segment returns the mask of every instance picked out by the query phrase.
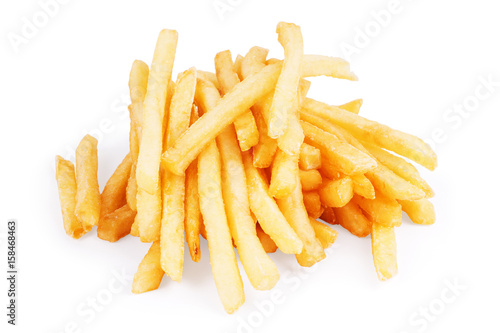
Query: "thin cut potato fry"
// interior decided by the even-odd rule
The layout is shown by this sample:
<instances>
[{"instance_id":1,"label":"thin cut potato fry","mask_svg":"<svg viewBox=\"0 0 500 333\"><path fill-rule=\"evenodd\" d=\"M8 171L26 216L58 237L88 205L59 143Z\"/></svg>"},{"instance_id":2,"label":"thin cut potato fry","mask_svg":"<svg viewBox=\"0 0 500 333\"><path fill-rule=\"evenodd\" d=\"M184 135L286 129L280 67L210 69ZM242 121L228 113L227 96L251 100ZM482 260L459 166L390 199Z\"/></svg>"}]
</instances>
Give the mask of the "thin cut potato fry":
<instances>
[{"instance_id":1,"label":"thin cut potato fry","mask_svg":"<svg viewBox=\"0 0 500 333\"><path fill-rule=\"evenodd\" d=\"M235 59L233 66L233 69L236 74L237 74L241 82L242 79L241 71L242 65L242 61L243 63L244 58L242 55L238 54Z\"/></svg>"},{"instance_id":2,"label":"thin cut potato fry","mask_svg":"<svg viewBox=\"0 0 500 333\"><path fill-rule=\"evenodd\" d=\"M429 146L422 140L412 135L393 129L350 112L312 99L306 98L303 104L302 110L308 113L315 115L342 126L359 138L406 157L414 161L431 170L435 169L437 165L437 160L436 155Z\"/></svg>"},{"instance_id":3,"label":"thin cut potato fry","mask_svg":"<svg viewBox=\"0 0 500 333\"><path fill-rule=\"evenodd\" d=\"M218 91L221 91L222 89L220 84L215 73L210 72L201 70L197 70L197 76L204 79L205 80L209 81L216 87Z\"/></svg>"},{"instance_id":4,"label":"thin cut potato fry","mask_svg":"<svg viewBox=\"0 0 500 333\"><path fill-rule=\"evenodd\" d=\"M200 229L203 226L201 213L199 205L198 182L198 177L197 160L194 160L186 170L186 186L185 209L185 225L186 241L189 248L191 259L196 262L199 262L201 257L200 238L199 239ZM197 106L193 105L191 116L191 125L198 119L198 111Z\"/></svg>"},{"instance_id":5,"label":"thin cut potato fry","mask_svg":"<svg viewBox=\"0 0 500 333\"><path fill-rule=\"evenodd\" d=\"M358 194L359 195L368 199L374 199L375 197L375 189L373 185L370 181L365 175L361 174L355 174L350 176L353 182L354 189L354 193Z\"/></svg>"},{"instance_id":6,"label":"thin cut potato fry","mask_svg":"<svg viewBox=\"0 0 500 333\"><path fill-rule=\"evenodd\" d=\"M380 224L389 227L400 226L402 222L402 207L396 200L388 198L384 196L379 192L376 193L376 198L372 200L364 198L360 196L356 195L353 199L370 218L374 223Z\"/></svg>"},{"instance_id":7,"label":"thin cut potato fry","mask_svg":"<svg viewBox=\"0 0 500 333\"><path fill-rule=\"evenodd\" d=\"M372 227L371 237L373 258L375 267L378 277L382 282L396 275L398 270L397 263L397 250L394 227L389 227L375 223L374 223Z\"/></svg>"},{"instance_id":8,"label":"thin cut potato fry","mask_svg":"<svg viewBox=\"0 0 500 333\"><path fill-rule=\"evenodd\" d=\"M222 163L222 193L231 235L238 250L240 259L251 283L258 290L269 290L276 284L279 278L279 273L276 266L266 254L257 236L255 224L250 212L246 178L240 149L234 127L230 125L223 130L216 139L217 145L221 155ZM197 84L196 103L206 112L211 112L220 99L219 93L211 83L202 81Z\"/></svg>"},{"instance_id":9,"label":"thin cut potato fry","mask_svg":"<svg viewBox=\"0 0 500 333\"><path fill-rule=\"evenodd\" d=\"M137 192L136 171L136 165L137 164L133 163L130 171L130 175L127 183L126 192L126 201L128 205L133 211L137 211Z\"/></svg>"},{"instance_id":10,"label":"thin cut potato fry","mask_svg":"<svg viewBox=\"0 0 500 333\"><path fill-rule=\"evenodd\" d=\"M323 247L317 238L309 220L308 214L304 205L301 186L296 174L297 185L291 194L287 197L277 200L278 206L290 225L295 231L303 243L303 249L301 253L296 255L298 263L302 266L309 267L320 261L326 257Z\"/></svg>"},{"instance_id":11,"label":"thin cut potato fry","mask_svg":"<svg viewBox=\"0 0 500 333\"><path fill-rule=\"evenodd\" d=\"M324 207L324 210L321 216L320 217L322 220L330 224L339 224L337 221L334 211L332 207Z\"/></svg>"},{"instance_id":12,"label":"thin cut potato fry","mask_svg":"<svg viewBox=\"0 0 500 333\"><path fill-rule=\"evenodd\" d=\"M322 214L324 210L322 206L320 196L318 192L317 191L313 191L305 192L304 190L303 195L303 202L309 216L315 218L319 218Z\"/></svg>"},{"instance_id":13,"label":"thin cut potato fry","mask_svg":"<svg viewBox=\"0 0 500 333\"><path fill-rule=\"evenodd\" d=\"M249 77L244 80L231 91L222 98L213 111L204 115L183 134L176 142L173 147L169 148L163 155L163 162L165 167L177 174L182 174L187 167L204 148L228 125L263 96L269 93L274 87L278 79L281 67L278 65L272 65L266 67L256 74Z\"/></svg>"},{"instance_id":14,"label":"thin cut potato fry","mask_svg":"<svg viewBox=\"0 0 500 333\"><path fill-rule=\"evenodd\" d=\"M266 63L265 63L269 50L258 46L253 46L248 52L243 59L241 65L241 77L244 79L249 76L255 74L265 67Z\"/></svg>"},{"instance_id":15,"label":"thin cut potato fry","mask_svg":"<svg viewBox=\"0 0 500 333\"><path fill-rule=\"evenodd\" d=\"M136 237L140 237L139 232L138 222L137 219L134 219L134 223L133 221L130 232L130 235Z\"/></svg>"},{"instance_id":16,"label":"thin cut potato fry","mask_svg":"<svg viewBox=\"0 0 500 333\"><path fill-rule=\"evenodd\" d=\"M168 86L170 82L177 43L178 35L176 31L172 30L162 30L159 35L156 46L148 79L147 92L144 101L144 110L143 127L136 171L136 177L139 188L152 195L156 193L160 182L159 178L160 162L162 149L164 113L167 100Z\"/></svg>"},{"instance_id":17,"label":"thin cut potato fry","mask_svg":"<svg viewBox=\"0 0 500 333\"><path fill-rule=\"evenodd\" d=\"M114 211L107 214L100 219L97 230L97 235L100 239L105 240L111 242L115 242L125 236L129 234L136 215L136 212L130 209L126 203L125 205L119 208Z\"/></svg>"},{"instance_id":18,"label":"thin cut potato fry","mask_svg":"<svg viewBox=\"0 0 500 333\"><path fill-rule=\"evenodd\" d=\"M126 204L126 190L128 181L130 174L133 161L130 154L127 154L126 156L109 179L104 188L101 194L101 202L100 219L104 218L105 215L116 210Z\"/></svg>"},{"instance_id":19,"label":"thin cut potato fry","mask_svg":"<svg viewBox=\"0 0 500 333\"><path fill-rule=\"evenodd\" d=\"M269 137L267 133L267 125L261 113L257 111L255 111L254 115L259 133L259 142L253 148L253 163L255 167L262 168L266 168L271 165L277 150L277 141ZM255 106L254 105L253 110L255 110Z\"/></svg>"},{"instance_id":20,"label":"thin cut potato fry","mask_svg":"<svg viewBox=\"0 0 500 333\"><path fill-rule=\"evenodd\" d=\"M83 228L81 224L77 219L75 215L76 198L77 188L74 165L69 161L64 159L60 156L56 156L56 176L59 194L61 208L65 232L70 236L76 239L80 238L86 232Z\"/></svg>"},{"instance_id":21,"label":"thin cut potato fry","mask_svg":"<svg viewBox=\"0 0 500 333\"><path fill-rule=\"evenodd\" d=\"M275 253L278 248L276 244L271 238L271 237L264 232L260 226L261 225L257 223L256 228L257 235L263 247L264 251L266 251L266 253Z\"/></svg>"},{"instance_id":22,"label":"thin cut potato fry","mask_svg":"<svg viewBox=\"0 0 500 333\"><path fill-rule=\"evenodd\" d=\"M319 171L317 170L310 170L306 171L299 169L300 182L303 190L306 191L310 191L318 189L321 186L322 182L322 177Z\"/></svg>"},{"instance_id":23,"label":"thin cut potato fry","mask_svg":"<svg viewBox=\"0 0 500 333\"><path fill-rule=\"evenodd\" d=\"M277 138L283 135L289 123L291 117L298 111L294 109L298 106L297 99L297 94L301 72L301 68L303 53L303 42L300 27L290 23L280 22L277 27L278 39L284 49L285 55L285 59L283 62L283 68L277 83L273 101L269 112L270 114L268 124L268 135L272 138Z\"/></svg>"},{"instance_id":24,"label":"thin cut potato fry","mask_svg":"<svg viewBox=\"0 0 500 333\"><path fill-rule=\"evenodd\" d=\"M339 208L333 208L337 223L347 230L355 236L363 238L370 234L371 230L372 223L363 213L359 206L352 200L344 206Z\"/></svg>"},{"instance_id":25,"label":"thin cut potato fry","mask_svg":"<svg viewBox=\"0 0 500 333\"><path fill-rule=\"evenodd\" d=\"M403 200L397 201L401 204L403 212L406 212L409 217L413 222L417 224L428 225L434 224L435 220L435 212L433 204L429 200L425 199L422 199L413 201Z\"/></svg>"},{"instance_id":26,"label":"thin cut potato fry","mask_svg":"<svg viewBox=\"0 0 500 333\"><path fill-rule=\"evenodd\" d=\"M321 151L317 148L306 143L302 143L299 158L299 165L300 169L305 170L319 169L321 166Z\"/></svg>"},{"instance_id":27,"label":"thin cut potato fry","mask_svg":"<svg viewBox=\"0 0 500 333\"><path fill-rule=\"evenodd\" d=\"M164 273L160 265L160 245L158 241L151 244L151 246L147 253L139 265L138 269L134 276L132 287L132 293L137 294L147 292L152 290L156 290L159 286L163 277Z\"/></svg>"},{"instance_id":28,"label":"thin cut potato fry","mask_svg":"<svg viewBox=\"0 0 500 333\"><path fill-rule=\"evenodd\" d=\"M301 72L301 76L304 77L320 76L321 75L328 76L336 78L352 80L353 81L357 81L358 79L356 75L350 71L350 66L348 62L340 58L331 57L318 55L304 55L302 65Z\"/></svg>"},{"instance_id":29,"label":"thin cut potato fry","mask_svg":"<svg viewBox=\"0 0 500 333\"><path fill-rule=\"evenodd\" d=\"M136 163L138 157L140 140L140 129L142 126L142 116L143 104L147 89L147 84L149 73L149 69L146 63L136 59L133 63L129 78L129 88L131 101L132 103L129 107L131 121L130 126L130 134L129 139L130 143L130 152L132 157L133 163Z\"/></svg>"},{"instance_id":30,"label":"thin cut potato fry","mask_svg":"<svg viewBox=\"0 0 500 333\"><path fill-rule=\"evenodd\" d=\"M315 218L309 217L310 221L311 224L315 232L316 236L320 242L324 249L331 247L337 238L338 234L338 232L332 228L327 225L316 220Z\"/></svg>"},{"instance_id":31,"label":"thin cut potato fry","mask_svg":"<svg viewBox=\"0 0 500 333\"><path fill-rule=\"evenodd\" d=\"M378 147L369 144L365 144L365 147L376 159L390 170L400 177L423 190L425 193L427 198L433 197L434 193L431 187L427 183L420 175L417 169L413 165L402 158L394 155Z\"/></svg>"},{"instance_id":32,"label":"thin cut potato fry","mask_svg":"<svg viewBox=\"0 0 500 333\"><path fill-rule=\"evenodd\" d=\"M274 199L270 196L267 181L261 170L254 167L252 162L252 158L249 152L244 152L242 155L244 164L248 190L249 194L249 201L251 210L255 215L265 233L270 236L282 252L290 254L297 254L301 252L303 247L303 243L295 232L290 226L280 210Z\"/></svg>"},{"instance_id":33,"label":"thin cut potato fry","mask_svg":"<svg viewBox=\"0 0 500 333\"><path fill-rule=\"evenodd\" d=\"M325 181L319 190L319 194L323 205L330 207L342 207L350 201L353 196L354 191L354 187L353 182L351 178L347 176L341 178L333 180L329 180Z\"/></svg>"},{"instance_id":34,"label":"thin cut potato fry","mask_svg":"<svg viewBox=\"0 0 500 333\"><path fill-rule=\"evenodd\" d=\"M363 103L363 100L361 99L357 99L339 106L337 106L341 109L343 109L352 113L359 114L360 109Z\"/></svg>"},{"instance_id":35,"label":"thin cut potato fry","mask_svg":"<svg viewBox=\"0 0 500 333\"><path fill-rule=\"evenodd\" d=\"M137 214L134 222L138 224L138 232L140 236L140 240L147 243L159 240L160 238L161 223L162 205L161 186L156 189L156 193L151 194L138 187L137 194Z\"/></svg>"},{"instance_id":36,"label":"thin cut potato fry","mask_svg":"<svg viewBox=\"0 0 500 333\"><path fill-rule=\"evenodd\" d=\"M97 225L99 220L101 200L97 175L98 166L97 147L97 140L90 135L86 135L79 144L76 150L76 174L77 188L75 214L78 220L81 224L85 232L91 230L93 226Z\"/></svg>"},{"instance_id":37,"label":"thin cut potato fry","mask_svg":"<svg viewBox=\"0 0 500 333\"><path fill-rule=\"evenodd\" d=\"M272 167L271 178L269 189L269 193L276 198L284 198L290 195L297 186L298 174L298 154L294 155L289 155L280 150L278 150L275 156Z\"/></svg>"},{"instance_id":38,"label":"thin cut potato fry","mask_svg":"<svg viewBox=\"0 0 500 333\"><path fill-rule=\"evenodd\" d=\"M306 138L306 143L310 144L320 149L323 156L328 159L336 168L338 170L344 174L348 175L356 173L364 173L376 167L377 164L375 160L365 153L359 150L347 143L341 140L336 136L321 129L307 122L301 120L302 127Z\"/></svg>"},{"instance_id":39,"label":"thin cut potato fry","mask_svg":"<svg viewBox=\"0 0 500 333\"><path fill-rule=\"evenodd\" d=\"M184 257L184 231L185 209L184 203L185 193L185 175L177 175L172 173L168 170L162 170L162 201L163 205L162 212L160 237L161 255L161 265L166 274L171 277L174 281L180 282L182 276ZM192 68L179 75L177 82L175 91L172 97L169 112L169 120L164 142L164 147L170 147L189 126L191 115L192 106L196 88L197 74L196 69Z\"/></svg>"},{"instance_id":40,"label":"thin cut potato fry","mask_svg":"<svg viewBox=\"0 0 500 333\"><path fill-rule=\"evenodd\" d=\"M234 125L241 150L246 151L257 144L259 140L259 135L256 123L253 115L250 109L235 119ZM238 75L234 70L234 65L232 61L232 57L230 51L224 51L218 53L215 58L215 65L217 78L221 85L223 95L227 94L230 91L240 82Z\"/></svg>"},{"instance_id":41,"label":"thin cut potato fry","mask_svg":"<svg viewBox=\"0 0 500 333\"><path fill-rule=\"evenodd\" d=\"M301 146L304 140L304 134L301 126L299 120L299 110L303 100L305 99L311 84L309 81L304 80L300 80L297 94L297 98L293 99L296 104L293 108L293 114L291 114L288 120L288 124L283 135L277 138L278 147L285 152L290 155L294 155L300 153Z\"/></svg>"},{"instance_id":42,"label":"thin cut potato fry","mask_svg":"<svg viewBox=\"0 0 500 333\"><path fill-rule=\"evenodd\" d=\"M243 286L234 251L230 232L224 207L221 182L221 164L219 152L217 147L215 141L211 141L207 147L202 151L198 157L198 181L201 211L203 216L208 244L213 275L219 296L226 312L233 313L237 308L243 304L244 298ZM207 115L216 111L213 108Z\"/></svg>"}]
</instances>

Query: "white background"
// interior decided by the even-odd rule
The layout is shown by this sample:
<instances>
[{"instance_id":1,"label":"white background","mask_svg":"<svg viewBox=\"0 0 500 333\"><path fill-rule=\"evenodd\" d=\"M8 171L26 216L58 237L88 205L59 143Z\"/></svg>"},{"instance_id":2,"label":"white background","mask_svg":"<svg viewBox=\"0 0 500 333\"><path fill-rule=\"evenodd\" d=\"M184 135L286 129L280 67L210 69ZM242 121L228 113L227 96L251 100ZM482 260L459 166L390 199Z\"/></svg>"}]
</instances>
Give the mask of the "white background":
<instances>
[{"instance_id":1,"label":"white background","mask_svg":"<svg viewBox=\"0 0 500 333\"><path fill-rule=\"evenodd\" d=\"M71 332L74 324L80 332L162 331L175 332L366 332L444 332L499 331L500 277L498 266L500 220L497 213L499 203L498 156L500 109L500 58L498 9L491 0L460 1L400 0L399 11L379 30L371 13L387 9L390 1L307 1L222 0L233 7L220 16L209 1L67 1L43 27L15 50L7 34L21 34L24 17L31 21L42 9L36 0L0 2L1 189L0 218L3 233L8 218L17 218L19 238L18 327L6 327L6 284L3 272L0 285L2 332L60 332ZM323 78L313 80L310 96L335 105L360 97L365 100L360 114L427 139L436 136L439 166L434 173L419 168L436 192L437 223L430 227L414 225L406 218L397 230L399 274L389 282L379 282L372 264L370 238L358 239L336 226L340 236L326 259L311 270L299 269L292 255L272 254L283 277L276 287L280 302L270 305L272 292L254 291L243 272L247 302L232 316L223 311L212 279L206 242L202 240L202 262L195 264L186 256L183 280L179 285L165 277L159 290L137 296L130 292L131 282L116 283L113 272L132 274L149 246L130 236L112 245L97 239L95 229L77 242L64 234L54 176L54 155L69 156L87 130L99 136L99 179L101 188L128 149L127 84L129 70L134 58L150 62L158 32L163 28L177 29L180 35L174 73L193 67L213 71L213 56L225 48L244 55L253 44L269 48L271 56L283 57L274 29L280 20L295 22L302 27L306 53L344 56L340 46L347 43L359 48L351 58L351 67L361 80L355 83ZM372 29L367 45L355 44L357 30ZM107 303L99 311L90 311L87 302L97 295ZM480 100L475 97L476 89L485 95L488 91L480 80L489 78L498 83ZM471 111L461 115L448 109L469 102ZM6 243L3 236L0 255L4 272ZM431 307L431 316L424 320L418 311ZM447 285L458 284L460 289L453 294ZM110 282L115 292L108 301Z\"/></svg>"}]
</instances>

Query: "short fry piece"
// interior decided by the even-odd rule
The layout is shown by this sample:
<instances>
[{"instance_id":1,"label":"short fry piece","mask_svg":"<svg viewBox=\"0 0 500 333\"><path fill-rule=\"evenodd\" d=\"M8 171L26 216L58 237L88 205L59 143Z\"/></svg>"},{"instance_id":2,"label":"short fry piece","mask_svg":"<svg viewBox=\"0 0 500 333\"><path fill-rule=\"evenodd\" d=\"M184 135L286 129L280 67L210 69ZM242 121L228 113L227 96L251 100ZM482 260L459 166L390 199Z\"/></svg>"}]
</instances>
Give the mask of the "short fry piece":
<instances>
[{"instance_id":1,"label":"short fry piece","mask_svg":"<svg viewBox=\"0 0 500 333\"><path fill-rule=\"evenodd\" d=\"M338 235L338 232L332 228L325 224L320 222L315 219L311 217L309 218L312 226L317 237L324 249L326 249L332 246L336 239Z\"/></svg>"},{"instance_id":2,"label":"short fry piece","mask_svg":"<svg viewBox=\"0 0 500 333\"><path fill-rule=\"evenodd\" d=\"M334 213L338 223L352 234L358 237L366 237L371 231L372 222L366 218L362 211L356 203L351 201L344 206L339 208L333 208Z\"/></svg>"},{"instance_id":3,"label":"short fry piece","mask_svg":"<svg viewBox=\"0 0 500 333\"><path fill-rule=\"evenodd\" d=\"M409 217L413 222L417 224L428 225L434 224L435 220L435 212L433 204L429 200L425 199L421 199L413 201L402 200L398 201L401 205L404 212L406 212Z\"/></svg>"},{"instance_id":4,"label":"short fry piece","mask_svg":"<svg viewBox=\"0 0 500 333\"><path fill-rule=\"evenodd\" d=\"M74 213L75 212L77 188L74 165L70 161L66 160L59 156L56 156L56 176L59 193L60 202L65 232L70 236L76 239L80 238L86 232L83 228L81 224L77 219Z\"/></svg>"},{"instance_id":5,"label":"short fry piece","mask_svg":"<svg viewBox=\"0 0 500 333\"><path fill-rule=\"evenodd\" d=\"M126 190L132 165L132 159L130 154L127 154L126 156L109 179L105 186L101 195L101 202L100 219L104 218L105 215L116 210L126 204Z\"/></svg>"},{"instance_id":6,"label":"short fry piece","mask_svg":"<svg viewBox=\"0 0 500 333\"><path fill-rule=\"evenodd\" d=\"M271 138L278 138L284 133L289 123L289 119L298 111L293 109L298 105L296 100L300 76L303 53L303 42L300 27L290 23L280 22L277 27L278 39L284 49L285 54L285 58L282 71L276 85L276 90L270 110L270 115L268 125L269 126L268 133Z\"/></svg>"},{"instance_id":7,"label":"short fry piece","mask_svg":"<svg viewBox=\"0 0 500 333\"><path fill-rule=\"evenodd\" d=\"M141 141L138 159L137 163L136 176L138 187L151 195L156 193L156 190L159 186L159 176L160 160L162 151L164 112L167 99L168 86L170 82L177 43L178 35L176 31L172 30L162 30L159 35L156 46L148 79L147 92L144 101L144 109L143 128L141 136Z\"/></svg>"},{"instance_id":8,"label":"short fry piece","mask_svg":"<svg viewBox=\"0 0 500 333\"><path fill-rule=\"evenodd\" d=\"M299 169L300 182L303 190L306 191L312 191L317 189L321 186L322 182L322 177L319 171L317 170L310 170L306 171Z\"/></svg>"},{"instance_id":9,"label":"short fry piece","mask_svg":"<svg viewBox=\"0 0 500 333\"><path fill-rule=\"evenodd\" d=\"M375 189L371 182L370 181L365 175L361 174L355 174L350 176L353 182L354 189L354 193L355 193L368 199L374 199L375 197Z\"/></svg>"},{"instance_id":10,"label":"short fry piece","mask_svg":"<svg viewBox=\"0 0 500 333\"><path fill-rule=\"evenodd\" d=\"M315 218L319 218L322 214L324 210L324 208L322 207L319 193L316 191L311 191L307 192L303 192L303 197L304 205L306 209L309 216Z\"/></svg>"},{"instance_id":11,"label":"short fry piece","mask_svg":"<svg viewBox=\"0 0 500 333\"><path fill-rule=\"evenodd\" d=\"M319 169L321 166L321 151L317 148L310 145L306 143L302 143L299 158L299 166L302 170L306 170Z\"/></svg>"},{"instance_id":12,"label":"short fry piece","mask_svg":"<svg viewBox=\"0 0 500 333\"><path fill-rule=\"evenodd\" d=\"M263 116L259 111L255 111L254 115L259 133L259 141L253 148L253 163L255 167L261 168L265 168L269 167L272 163L274 159L275 154L277 150L277 141L269 137L267 133L267 126ZM256 107L254 105L253 109L254 111Z\"/></svg>"},{"instance_id":13,"label":"short fry piece","mask_svg":"<svg viewBox=\"0 0 500 333\"><path fill-rule=\"evenodd\" d=\"M137 294L142 293L153 290L156 290L159 286L163 277L164 273L160 265L160 245L158 241L151 244L151 246L148 252L143 259L139 265L138 269L134 276L132 287L132 293Z\"/></svg>"},{"instance_id":14,"label":"short fry piece","mask_svg":"<svg viewBox=\"0 0 500 333\"><path fill-rule=\"evenodd\" d=\"M251 155L247 152L242 153L246 176L251 210L255 215L265 233L269 235L277 245L282 252L290 254L296 254L301 252L303 247L302 242L289 224L273 198L270 196L267 181L261 170L256 169L253 165Z\"/></svg>"},{"instance_id":15,"label":"short fry piece","mask_svg":"<svg viewBox=\"0 0 500 333\"><path fill-rule=\"evenodd\" d=\"M341 79L346 79L354 81L358 81L356 75L350 71L350 65L346 60L339 58L317 55L304 55L303 60L301 72L301 77L310 77L323 75Z\"/></svg>"},{"instance_id":16,"label":"short fry piece","mask_svg":"<svg viewBox=\"0 0 500 333\"><path fill-rule=\"evenodd\" d=\"M370 200L357 195L353 197L354 202L358 204L369 217L375 223L389 227L400 226L402 222L402 207L396 200L388 198L384 196L378 191L375 199Z\"/></svg>"},{"instance_id":17,"label":"short fry piece","mask_svg":"<svg viewBox=\"0 0 500 333\"><path fill-rule=\"evenodd\" d=\"M383 282L396 274L398 270L397 265L397 250L394 227L389 227L374 223L372 227L371 237L372 245L372 251L375 268L379 279Z\"/></svg>"},{"instance_id":18,"label":"short fry piece","mask_svg":"<svg viewBox=\"0 0 500 333\"><path fill-rule=\"evenodd\" d=\"M77 188L75 214L78 220L86 232L90 230L97 224L99 220L101 200L97 175L98 164L97 149L97 140L90 135L86 135L79 144L76 151L76 174Z\"/></svg>"},{"instance_id":19,"label":"short fry piece","mask_svg":"<svg viewBox=\"0 0 500 333\"><path fill-rule=\"evenodd\" d=\"M257 236L259 239L266 253L275 253L278 248L276 244L271 238L271 237L264 232L260 226L261 225L257 223L256 228Z\"/></svg>"},{"instance_id":20,"label":"short fry piece","mask_svg":"<svg viewBox=\"0 0 500 333\"><path fill-rule=\"evenodd\" d=\"M278 150L275 156L272 167L271 175L271 180L269 189L269 193L276 198L283 198L289 196L293 191L297 185L298 175L298 155L289 155L280 150Z\"/></svg>"},{"instance_id":21,"label":"short fry piece","mask_svg":"<svg viewBox=\"0 0 500 333\"><path fill-rule=\"evenodd\" d=\"M332 180L328 180L324 182L322 186L319 190L319 194L323 205L330 207L342 207L350 201L353 196L353 183L351 177L343 177L338 179Z\"/></svg>"},{"instance_id":22,"label":"short fry piece","mask_svg":"<svg viewBox=\"0 0 500 333\"><path fill-rule=\"evenodd\" d=\"M101 218L97 230L97 235L100 239L105 240L111 242L115 242L125 236L129 234L137 212L132 211L125 203L125 205L114 211L107 214Z\"/></svg>"},{"instance_id":23,"label":"short fry piece","mask_svg":"<svg viewBox=\"0 0 500 333\"><path fill-rule=\"evenodd\" d=\"M320 217L322 220L330 224L339 224L336 218L334 211L332 207L325 207L323 212L321 216Z\"/></svg>"}]
</instances>

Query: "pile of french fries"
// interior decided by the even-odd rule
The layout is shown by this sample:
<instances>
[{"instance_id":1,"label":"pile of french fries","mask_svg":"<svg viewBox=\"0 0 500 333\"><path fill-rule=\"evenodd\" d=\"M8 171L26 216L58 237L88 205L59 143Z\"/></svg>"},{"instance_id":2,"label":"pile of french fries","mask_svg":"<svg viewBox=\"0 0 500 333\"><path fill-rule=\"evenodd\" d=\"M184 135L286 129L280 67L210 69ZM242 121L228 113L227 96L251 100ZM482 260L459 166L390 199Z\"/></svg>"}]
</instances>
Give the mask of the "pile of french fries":
<instances>
[{"instance_id":1,"label":"pile of french fries","mask_svg":"<svg viewBox=\"0 0 500 333\"><path fill-rule=\"evenodd\" d=\"M340 106L332 106L306 97L310 84L305 78L323 75L338 79L357 80L346 61L338 58L304 54L301 30L297 25L282 22L277 25L278 39L284 50L284 60L267 59L268 50L253 46L245 56L238 55L234 61L229 51L219 52L215 58L215 73L189 69L179 74L175 83L171 80L178 35L175 30L162 30L158 38L151 67L140 61L134 61L130 75L130 152L123 160L100 193L97 178L97 140L87 134L76 149L76 174L72 163L58 156L56 172L65 231L72 237L79 238L97 225L97 236L112 243L129 234L151 244L134 277L132 292L139 293L157 289L165 273L175 282L182 279L185 238L192 261L200 261L200 234L207 240L214 280L224 309L231 314L244 302L244 292L234 248L253 287L259 290L269 290L278 282L279 272L267 253L278 250L296 256L298 264L309 267L325 258L325 250L336 240L337 232L318 218L330 224L339 224L354 235L364 237L371 234L373 260L379 279L385 280L397 273L395 227L401 226L403 210L414 223L429 225L435 222L434 207L428 200L434 193L414 166L403 157L414 161L431 170L437 166L435 153L420 139L359 116L362 100L356 100Z\"/></svg>"}]
</instances>

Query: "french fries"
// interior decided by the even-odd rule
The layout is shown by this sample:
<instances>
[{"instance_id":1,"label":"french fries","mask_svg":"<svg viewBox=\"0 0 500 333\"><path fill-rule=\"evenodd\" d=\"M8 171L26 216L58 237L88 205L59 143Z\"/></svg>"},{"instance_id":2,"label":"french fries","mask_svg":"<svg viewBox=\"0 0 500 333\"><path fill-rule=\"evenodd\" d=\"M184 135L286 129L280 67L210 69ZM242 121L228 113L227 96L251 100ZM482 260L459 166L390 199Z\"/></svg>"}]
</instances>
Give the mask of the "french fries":
<instances>
[{"instance_id":1,"label":"french fries","mask_svg":"<svg viewBox=\"0 0 500 333\"><path fill-rule=\"evenodd\" d=\"M86 233L82 225L78 220L75 214L77 187L74 165L70 161L64 160L61 156L56 156L56 176L59 193L60 203L61 201L61 208L65 231L70 236L76 239L80 238L84 234Z\"/></svg>"},{"instance_id":2,"label":"french fries","mask_svg":"<svg viewBox=\"0 0 500 333\"><path fill-rule=\"evenodd\" d=\"M437 217L429 199L435 194L406 157L432 170L437 166L436 155L422 140L358 115L363 101L359 99L335 107L306 97L311 83L303 78L320 76L357 81L347 61L334 57L304 54L301 30L295 24L280 22L277 27L278 39L284 50L284 59L267 58L269 50L254 45L243 58L239 54L233 62L230 50L217 53L214 60L216 73L189 69L180 73L174 84L172 74L178 36L175 30L162 30L158 38L151 67L139 60L134 61L129 77L130 112L129 152L109 179L101 195L97 178L97 140L88 135L83 138L76 151L76 166L60 157L56 156L56 177L65 232L71 237L79 238L97 224L97 237L113 243L129 234L151 245L138 267L132 286L133 293L142 293L158 288L165 273L179 283L183 276L185 238L192 261L200 262L203 238L208 241L208 253L218 295L226 312L231 314L243 304L245 297L235 249L252 286L258 290L269 290L276 285L280 276L276 265L268 254L280 250L285 254L294 254L299 265L309 267L326 258L325 250L335 242L338 232L317 218L329 224L339 224L357 238L371 234L373 261L379 280L387 280L397 273L395 227L401 226L403 211L415 224L432 225Z\"/></svg>"},{"instance_id":3,"label":"french fries","mask_svg":"<svg viewBox=\"0 0 500 333\"><path fill-rule=\"evenodd\" d=\"M76 150L76 179L77 185L75 214L86 233L99 222L101 200L97 175L98 164L97 149L97 140L90 135L86 135L79 144Z\"/></svg>"}]
</instances>

